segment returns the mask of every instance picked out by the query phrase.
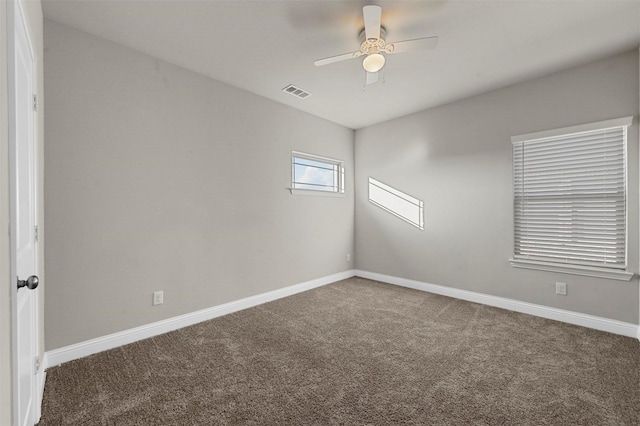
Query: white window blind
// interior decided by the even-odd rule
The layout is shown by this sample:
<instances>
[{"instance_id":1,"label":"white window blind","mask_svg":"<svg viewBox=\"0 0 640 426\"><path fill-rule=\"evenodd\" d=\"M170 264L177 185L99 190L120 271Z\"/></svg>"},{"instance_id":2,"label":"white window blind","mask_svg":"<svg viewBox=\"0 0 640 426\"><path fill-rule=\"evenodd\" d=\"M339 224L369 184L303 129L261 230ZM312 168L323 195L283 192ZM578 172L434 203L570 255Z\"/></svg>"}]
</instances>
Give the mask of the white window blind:
<instances>
[{"instance_id":1,"label":"white window blind","mask_svg":"<svg viewBox=\"0 0 640 426\"><path fill-rule=\"evenodd\" d=\"M513 150L514 206L514 260L528 260L603 268L626 269L626 140L627 124L534 139L514 140Z\"/></svg>"}]
</instances>

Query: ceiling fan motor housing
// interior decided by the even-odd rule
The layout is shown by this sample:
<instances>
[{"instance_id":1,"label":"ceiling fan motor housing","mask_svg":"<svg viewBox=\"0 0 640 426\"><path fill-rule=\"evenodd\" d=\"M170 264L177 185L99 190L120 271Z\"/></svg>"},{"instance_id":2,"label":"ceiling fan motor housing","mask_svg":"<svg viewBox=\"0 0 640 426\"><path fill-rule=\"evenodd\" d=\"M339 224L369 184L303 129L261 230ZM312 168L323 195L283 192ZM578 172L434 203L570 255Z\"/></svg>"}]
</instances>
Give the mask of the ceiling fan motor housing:
<instances>
[{"instance_id":1,"label":"ceiling fan motor housing","mask_svg":"<svg viewBox=\"0 0 640 426\"><path fill-rule=\"evenodd\" d=\"M383 39L369 39L362 42L361 49L362 53L369 54L373 54L378 53L385 50L386 44Z\"/></svg>"},{"instance_id":2,"label":"ceiling fan motor housing","mask_svg":"<svg viewBox=\"0 0 640 426\"><path fill-rule=\"evenodd\" d=\"M359 32L358 39L360 43L362 43L366 41L366 33L364 28ZM387 32L385 27L384 26L380 26L380 35L379 39L384 40L386 39ZM375 40L377 39L373 39L371 40Z\"/></svg>"}]
</instances>

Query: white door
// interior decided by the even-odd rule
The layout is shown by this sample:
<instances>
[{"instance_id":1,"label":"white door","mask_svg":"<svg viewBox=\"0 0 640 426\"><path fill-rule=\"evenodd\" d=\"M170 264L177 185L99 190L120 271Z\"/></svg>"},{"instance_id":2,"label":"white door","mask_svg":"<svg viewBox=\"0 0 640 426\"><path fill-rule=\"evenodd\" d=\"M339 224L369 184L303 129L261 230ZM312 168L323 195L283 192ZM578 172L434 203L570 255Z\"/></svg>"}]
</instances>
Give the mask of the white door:
<instances>
[{"instance_id":1,"label":"white door","mask_svg":"<svg viewBox=\"0 0 640 426\"><path fill-rule=\"evenodd\" d=\"M36 405L38 401L36 388L37 326L37 293L31 289L37 286L36 267L35 167L34 128L33 69L34 59L22 10L17 0L8 1L7 16L13 36L9 35L10 45L9 50L10 138L12 193L11 200L12 212L12 257L16 280L13 289L13 321L14 423L21 426L32 426L36 420Z\"/></svg>"}]
</instances>

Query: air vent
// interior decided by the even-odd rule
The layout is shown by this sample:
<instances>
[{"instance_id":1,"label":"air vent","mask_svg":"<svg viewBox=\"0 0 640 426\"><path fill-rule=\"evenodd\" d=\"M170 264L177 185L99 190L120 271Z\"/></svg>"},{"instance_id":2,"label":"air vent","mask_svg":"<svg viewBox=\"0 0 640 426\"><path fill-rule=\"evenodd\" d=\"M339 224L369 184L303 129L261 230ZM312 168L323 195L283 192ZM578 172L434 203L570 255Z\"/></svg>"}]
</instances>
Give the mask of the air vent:
<instances>
[{"instance_id":1,"label":"air vent","mask_svg":"<svg viewBox=\"0 0 640 426\"><path fill-rule=\"evenodd\" d=\"M311 96L311 94L291 84L282 89L283 91L297 97L301 99L304 99L310 96Z\"/></svg>"}]
</instances>

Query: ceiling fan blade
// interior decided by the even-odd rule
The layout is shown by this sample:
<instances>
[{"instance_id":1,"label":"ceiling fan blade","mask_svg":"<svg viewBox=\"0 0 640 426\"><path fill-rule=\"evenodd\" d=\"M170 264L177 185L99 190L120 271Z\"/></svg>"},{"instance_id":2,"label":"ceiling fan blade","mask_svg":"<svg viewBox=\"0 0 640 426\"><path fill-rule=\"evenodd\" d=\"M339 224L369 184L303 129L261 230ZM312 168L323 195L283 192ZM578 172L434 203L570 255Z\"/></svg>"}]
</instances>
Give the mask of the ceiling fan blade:
<instances>
[{"instance_id":1,"label":"ceiling fan blade","mask_svg":"<svg viewBox=\"0 0 640 426\"><path fill-rule=\"evenodd\" d=\"M365 30L365 34L367 39L380 39L381 15L381 7L376 5L368 5L363 7L363 13Z\"/></svg>"},{"instance_id":2,"label":"ceiling fan blade","mask_svg":"<svg viewBox=\"0 0 640 426\"><path fill-rule=\"evenodd\" d=\"M415 51L435 49L438 44L439 37L434 36L432 37L421 38L415 39L402 41L391 43L387 45L387 53L402 53L406 52Z\"/></svg>"},{"instance_id":3,"label":"ceiling fan blade","mask_svg":"<svg viewBox=\"0 0 640 426\"><path fill-rule=\"evenodd\" d=\"M315 66L322 66L341 61L356 58L362 55L362 52L359 51L357 52L348 53L317 60L313 62Z\"/></svg>"},{"instance_id":4,"label":"ceiling fan blade","mask_svg":"<svg viewBox=\"0 0 640 426\"><path fill-rule=\"evenodd\" d=\"M366 75L366 85L368 85L373 84L377 82L379 77L379 73L377 72L373 73L367 72Z\"/></svg>"}]
</instances>

